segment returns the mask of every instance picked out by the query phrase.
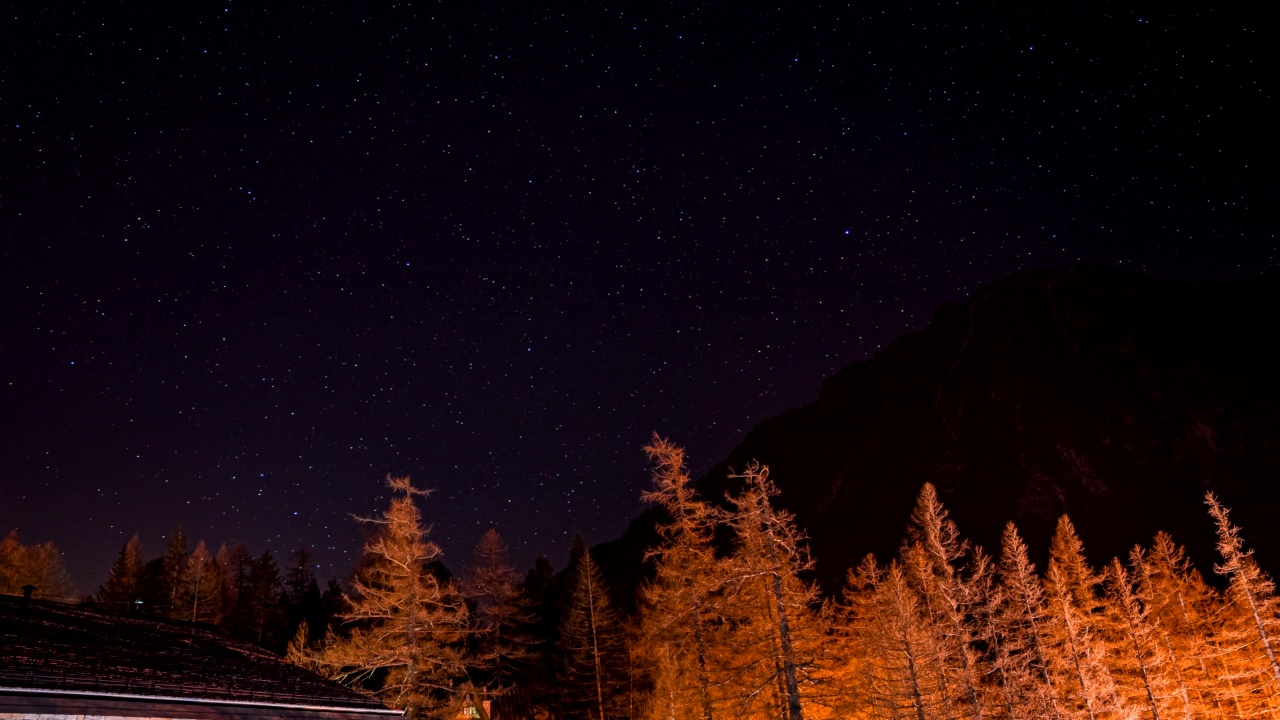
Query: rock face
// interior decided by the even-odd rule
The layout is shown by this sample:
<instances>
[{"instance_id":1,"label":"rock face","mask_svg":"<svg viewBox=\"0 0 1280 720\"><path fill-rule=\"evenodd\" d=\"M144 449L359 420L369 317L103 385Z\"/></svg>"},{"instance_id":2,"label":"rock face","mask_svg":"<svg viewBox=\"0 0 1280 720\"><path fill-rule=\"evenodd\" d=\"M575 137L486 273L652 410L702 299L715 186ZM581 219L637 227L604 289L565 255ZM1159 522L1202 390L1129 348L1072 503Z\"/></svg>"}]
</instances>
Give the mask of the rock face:
<instances>
[{"instance_id":1,"label":"rock face","mask_svg":"<svg viewBox=\"0 0 1280 720\"><path fill-rule=\"evenodd\" d=\"M870 360L852 364L825 382L817 401L764 421L698 485L706 497L718 497L733 486L725 471L755 458L769 465L782 491L780 501L809 533L820 580L829 591L839 586L846 570L870 551L885 559L897 551L915 495L924 481L934 483L966 536L995 553L1003 524L1013 519L1033 547L1043 551L1058 515L1072 516L1095 566L1166 529L1187 546L1205 571L1214 559L1211 527L1201 500L1207 489L1222 497L1266 568L1280 568L1280 362L1271 336L1280 324L1280 277L1268 276L1226 283L1195 285L1159 282L1128 272L1079 265L1061 272L1023 272L981 289L968 303L942 306L924 330L899 338ZM605 553L623 556L645 541L651 519L642 518Z\"/></svg>"}]
</instances>

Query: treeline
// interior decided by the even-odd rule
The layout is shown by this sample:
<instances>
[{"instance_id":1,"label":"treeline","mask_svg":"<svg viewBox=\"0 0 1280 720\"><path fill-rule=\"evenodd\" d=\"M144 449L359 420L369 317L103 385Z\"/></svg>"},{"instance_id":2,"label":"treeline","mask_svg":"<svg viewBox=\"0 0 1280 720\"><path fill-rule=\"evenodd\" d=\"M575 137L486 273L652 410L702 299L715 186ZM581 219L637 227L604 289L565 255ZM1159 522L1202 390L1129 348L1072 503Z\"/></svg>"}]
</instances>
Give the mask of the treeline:
<instances>
[{"instance_id":1,"label":"treeline","mask_svg":"<svg viewBox=\"0 0 1280 720\"><path fill-rule=\"evenodd\" d=\"M1223 590L1208 585L1166 534L1099 570L1090 563L1068 518L1060 519L1045 572L1038 571L1012 524L995 558L965 541L928 484L922 489L899 556L884 564L870 556L850 572L841 599L822 599L807 577L810 561L792 517L770 503L777 492L764 466L752 464L739 475L742 489L720 508L696 496L678 447L657 437L646 450L654 462L653 486L643 497L665 510L659 544L649 556L654 575L642 588L634 616L620 614L590 553L577 542L569 569L556 575L544 560L520 581L495 531L486 535L460 582L430 570L441 551L427 536L415 498L424 494L404 478L388 478L395 496L387 512L367 520L376 526L342 611L317 642L305 628L290 646L289 658L370 693L416 717L493 716L597 719L870 718L897 720L1252 718L1280 714L1280 606L1272 583L1257 566L1224 508L1211 496L1206 499L1219 536Z\"/></svg>"},{"instance_id":2,"label":"treeline","mask_svg":"<svg viewBox=\"0 0 1280 720\"><path fill-rule=\"evenodd\" d=\"M244 545L222 546L212 554L203 540L192 549L185 529L180 525L170 536L162 554L146 560L140 537L136 535L123 546L104 583L85 603L111 613L134 614L216 625L243 639L282 653L299 625L323 628L343 606L343 592L334 580L322 592L311 569L309 552L302 548L293 552L289 566L283 573L269 551L255 557Z\"/></svg>"},{"instance_id":3,"label":"treeline","mask_svg":"<svg viewBox=\"0 0 1280 720\"><path fill-rule=\"evenodd\" d=\"M74 584L64 565L61 553L52 542L25 546L14 529L0 543L0 594L23 594L23 588L29 586L33 588L33 596L42 599L64 599L75 593Z\"/></svg>"}]
</instances>

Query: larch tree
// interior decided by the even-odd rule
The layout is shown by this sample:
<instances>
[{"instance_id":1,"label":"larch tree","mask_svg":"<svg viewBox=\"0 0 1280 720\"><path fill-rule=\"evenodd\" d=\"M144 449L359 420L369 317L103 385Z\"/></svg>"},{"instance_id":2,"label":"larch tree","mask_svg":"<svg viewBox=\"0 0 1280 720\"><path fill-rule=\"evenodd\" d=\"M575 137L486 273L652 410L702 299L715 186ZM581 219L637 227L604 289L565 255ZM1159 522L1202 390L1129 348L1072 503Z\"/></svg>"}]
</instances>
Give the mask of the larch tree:
<instances>
[{"instance_id":1,"label":"larch tree","mask_svg":"<svg viewBox=\"0 0 1280 720\"><path fill-rule=\"evenodd\" d=\"M834 677L843 690L834 704L837 715L844 717L897 718L901 716L899 679L894 672L895 666L883 638L887 624L880 599L879 590L884 575L873 554L868 554L856 569L847 572L841 604L837 606L836 617L833 628L840 650Z\"/></svg>"},{"instance_id":2,"label":"larch tree","mask_svg":"<svg viewBox=\"0 0 1280 720\"><path fill-rule=\"evenodd\" d=\"M582 540L579 536L575 542L565 590L567 594L558 627L556 668L563 708L568 717L598 720L621 717L626 704L626 691L628 683L628 650L621 617L612 605L607 586L599 569Z\"/></svg>"},{"instance_id":3,"label":"larch tree","mask_svg":"<svg viewBox=\"0 0 1280 720\"><path fill-rule=\"evenodd\" d=\"M143 562L140 536L135 534L122 548L111 568L107 578L95 595L95 602L114 612L134 612L135 604L142 599L142 584Z\"/></svg>"},{"instance_id":4,"label":"larch tree","mask_svg":"<svg viewBox=\"0 0 1280 720\"><path fill-rule=\"evenodd\" d=\"M1095 720L1127 719L1133 716L1132 710L1122 702L1105 660L1107 648L1102 626L1107 619L1099 594L1100 577L1088 564L1082 544L1070 520L1064 515L1059 520L1050 548L1050 558L1044 582L1049 646L1050 667L1055 677L1054 688L1058 695L1059 708L1070 716Z\"/></svg>"},{"instance_id":5,"label":"larch tree","mask_svg":"<svg viewBox=\"0 0 1280 720\"><path fill-rule=\"evenodd\" d=\"M15 529L0 544L0 593L11 594L22 594L26 585L34 587L33 596L37 598L65 599L74 593L75 587L63 563L62 554L52 542L27 546L22 544Z\"/></svg>"},{"instance_id":6,"label":"larch tree","mask_svg":"<svg viewBox=\"0 0 1280 720\"><path fill-rule=\"evenodd\" d=\"M180 589L179 595L182 618L193 622L216 623L222 619L221 613L223 602L221 595L223 573L215 558L211 556L204 541L202 539L187 559L187 567L184 587Z\"/></svg>"},{"instance_id":7,"label":"larch tree","mask_svg":"<svg viewBox=\"0 0 1280 720\"><path fill-rule=\"evenodd\" d=\"M1043 585L1029 556L1027 548L1013 523L1008 523L1003 533L999 583L996 592L997 604L990 608L988 629L983 638L993 649L995 670L1007 698L1005 702L1010 717L1016 720L1030 720L1036 718L1064 719L1064 713L1056 697L1053 675L1050 670L1049 619Z\"/></svg>"},{"instance_id":8,"label":"larch tree","mask_svg":"<svg viewBox=\"0 0 1280 720\"><path fill-rule=\"evenodd\" d=\"M711 541L716 513L696 495L685 466L683 449L656 434L644 449L653 465L651 488L643 493L642 500L659 506L668 518L658 525L659 545L647 555L655 567L654 579L642 588L639 654L649 668L660 700L651 706L653 717L713 720L714 714L709 645L716 643L721 625L719 605L724 574Z\"/></svg>"},{"instance_id":9,"label":"larch tree","mask_svg":"<svg viewBox=\"0 0 1280 720\"><path fill-rule=\"evenodd\" d=\"M1167 533L1159 532L1155 537L1148 552L1137 546L1131 553L1130 561L1137 584L1136 593L1161 638L1161 642L1169 656L1178 680L1186 689L1193 717L1240 717L1239 694L1236 682L1214 640L1216 619L1220 604L1216 593L1193 567L1184 550Z\"/></svg>"},{"instance_id":10,"label":"larch tree","mask_svg":"<svg viewBox=\"0 0 1280 720\"><path fill-rule=\"evenodd\" d=\"M362 568L354 580L349 609L340 617L350 630L346 637L330 636L321 649L304 657L331 677L361 690L370 691L392 707L403 709L409 718L452 718L467 700L465 641L468 633L468 611L455 583L441 580L428 571L428 564L440 560L442 549L429 540L415 499L429 493L413 486L409 478L388 476L387 484L394 495L389 508L377 517L359 519L376 526L377 533L365 546Z\"/></svg>"},{"instance_id":11,"label":"larch tree","mask_svg":"<svg viewBox=\"0 0 1280 720\"><path fill-rule=\"evenodd\" d=\"M26 551L15 529L10 531L0 542L0 593L7 594L18 594L25 583L23 579Z\"/></svg>"},{"instance_id":12,"label":"larch tree","mask_svg":"<svg viewBox=\"0 0 1280 720\"><path fill-rule=\"evenodd\" d=\"M163 571L162 579L163 585L163 595L157 599L163 607L153 608L153 612L177 619L185 619L187 614L182 606L181 595L188 582L188 538L184 526L179 524L169 539L164 553L161 558Z\"/></svg>"},{"instance_id":13,"label":"larch tree","mask_svg":"<svg viewBox=\"0 0 1280 720\"><path fill-rule=\"evenodd\" d=\"M939 663L940 654L939 639L931 627L919 596L910 585L901 563L895 560L883 571L877 567L873 558L868 556L859 569L846 593L852 620L857 624L864 661L872 666L871 702L881 716L914 720L950 717L944 679Z\"/></svg>"},{"instance_id":14,"label":"larch tree","mask_svg":"<svg viewBox=\"0 0 1280 720\"><path fill-rule=\"evenodd\" d=\"M491 528L482 535L467 566L460 587L463 595L471 605L474 630L473 678L479 686L492 693L500 693L513 687L516 679L532 656L535 640L528 631L533 619L531 603L520 587L520 576L510 561L506 544L497 530Z\"/></svg>"},{"instance_id":15,"label":"larch tree","mask_svg":"<svg viewBox=\"0 0 1280 720\"><path fill-rule=\"evenodd\" d=\"M957 527L940 501L933 485L927 482L922 489L911 517L908 536L914 545L907 548L904 557L913 586L917 589L938 656L938 663L949 716L981 720L987 713L984 679L988 672L982 655L975 645L977 631L973 624L985 602L990 566L982 554L975 554L969 564L967 577L961 570L971 552L969 544L961 538Z\"/></svg>"},{"instance_id":16,"label":"larch tree","mask_svg":"<svg viewBox=\"0 0 1280 720\"><path fill-rule=\"evenodd\" d=\"M1280 716L1280 606L1273 582L1257 564L1250 550L1245 549L1240 528L1231 523L1228 510L1220 504L1212 493L1207 493L1205 500L1217 531L1217 548L1222 561L1214 567L1216 572L1229 580L1226 595L1228 604L1220 616L1219 642L1228 648L1227 662L1229 674L1247 689L1247 714L1267 712L1273 716Z\"/></svg>"},{"instance_id":17,"label":"larch tree","mask_svg":"<svg viewBox=\"0 0 1280 720\"><path fill-rule=\"evenodd\" d=\"M1163 637L1149 608L1140 601L1134 579L1117 557L1106 569L1106 584L1109 613L1113 616L1110 628L1113 635L1110 667L1119 689L1129 705L1139 709L1141 716L1153 720L1189 720L1195 716L1189 693L1171 654L1165 646Z\"/></svg>"},{"instance_id":18,"label":"larch tree","mask_svg":"<svg viewBox=\"0 0 1280 720\"><path fill-rule=\"evenodd\" d=\"M729 643L734 655L729 671L741 678L737 695L743 709L775 688L780 717L792 720L803 719L806 697L815 695L826 641L822 618L815 612L818 597L816 588L800 576L812 566L806 547L790 513L772 507L771 499L779 493L765 466L753 461L738 477L745 481L743 489L730 499L729 524L735 537L735 547L726 570L725 607L733 611L728 620L736 629Z\"/></svg>"}]
</instances>

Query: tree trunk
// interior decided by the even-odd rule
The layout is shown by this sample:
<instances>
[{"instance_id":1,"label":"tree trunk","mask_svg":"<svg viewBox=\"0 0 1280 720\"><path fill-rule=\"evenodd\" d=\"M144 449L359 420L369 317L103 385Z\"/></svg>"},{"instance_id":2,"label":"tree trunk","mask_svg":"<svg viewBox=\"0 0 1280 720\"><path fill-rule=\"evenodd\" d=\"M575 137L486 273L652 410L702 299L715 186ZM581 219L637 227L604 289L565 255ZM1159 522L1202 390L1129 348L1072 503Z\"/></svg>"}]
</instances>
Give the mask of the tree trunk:
<instances>
[{"instance_id":1,"label":"tree trunk","mask_svg":"<svg viewBox=\"0 0 1280 720\"><path fill-rule=\"evenodd\" d=\"M792 643L792 635L785 607L781 571L773 535L771 531L767 531L772 568L773 593L778 612L778 627L787 697L788 715L789 720L803 720L803 713L798 688L797 671Z\"/></svg>"}]
</instances>

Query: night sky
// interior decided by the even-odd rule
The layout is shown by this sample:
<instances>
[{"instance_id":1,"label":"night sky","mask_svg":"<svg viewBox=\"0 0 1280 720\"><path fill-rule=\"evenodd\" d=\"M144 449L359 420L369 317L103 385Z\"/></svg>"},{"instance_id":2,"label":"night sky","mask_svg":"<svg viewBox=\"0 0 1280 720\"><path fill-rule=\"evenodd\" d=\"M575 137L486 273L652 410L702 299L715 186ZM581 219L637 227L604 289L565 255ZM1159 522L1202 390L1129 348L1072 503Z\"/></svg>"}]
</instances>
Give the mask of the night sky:
<instances>
[{"instance_id":1,"label":"night sky","mask_svg":"<svg viewBox=\"0 0 1280 720\"><path fill-rule=\"evenodd\" d=\"M695 471L711 466L764 417L815 398L822 378L927 322L934 309L1010 272L1088 261L1191 282L1235 278L1278 269L1275 25L1249 3L1169 4L931 4L899 2L762 6L745 3L520 3L322 4L182 3L11 4L0 19L0 430L0 530L59 544L82 591L94 591L125 539L139 531L150 556L180 520L194 537L271 550L284 565L293 547L313 547L321 578L347 573L361 537L350 516L384 506L383 476L401 472L438 491L422 506L455 573L484 529L498 527L522 568L543 552L559 567L575 532L594 542L615 538L636 514L648 471L641 447L655 429L688 446Z\"/></svg>"}]
</instances>

